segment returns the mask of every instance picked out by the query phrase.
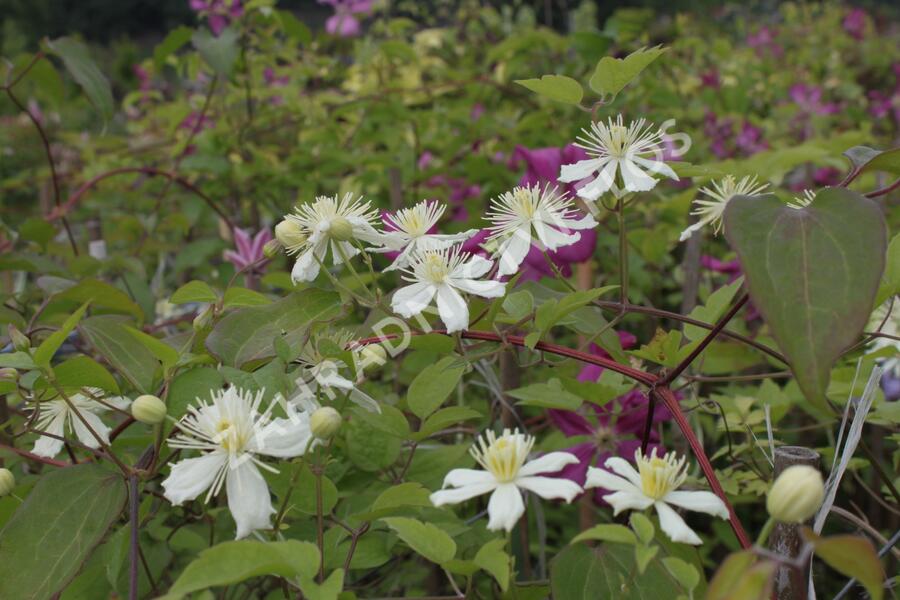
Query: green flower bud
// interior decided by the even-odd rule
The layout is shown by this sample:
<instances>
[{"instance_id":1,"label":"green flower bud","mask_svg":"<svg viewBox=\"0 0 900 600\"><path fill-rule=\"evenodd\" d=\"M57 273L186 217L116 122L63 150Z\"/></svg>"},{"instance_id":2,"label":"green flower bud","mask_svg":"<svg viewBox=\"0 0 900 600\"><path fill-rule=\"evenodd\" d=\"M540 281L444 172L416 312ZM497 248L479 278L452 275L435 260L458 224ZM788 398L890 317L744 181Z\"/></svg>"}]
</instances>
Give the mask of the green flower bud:
<instances>
[{"instance_id":1,"label":"green flower bud","mask_svg":"<svg viewBox=\"0 0 900 600\"><path fill-rule=\"evenodd\" d=\"M384 347L380 344L371 344L363 347L360 351L361 365L364 371L370 371L375 370L384 364L387 359L387 353Z\"/></svg>"},{"instance_id":2,"label":"green flower bud","mask_svg":"<svg viewBox=\"0 0 900 600\"><path fill-rule=\"evenodd\" d=\"M8 327L8 333L12 344L17 351L27 352L31 347L31 343L28 337L26 336L13 325L11 323Z\"/></svg>"},{"instance_id":3,"label":"green flower bud","mask_svg":"<svg viewBox=\"0 0 900 600\"><path fill-rule=\"evenodd\" d=\"M8 469L4 468L0 468L0 498L9 495L15 487L15 475Z\"/></svg>"},{"instance_id":4,"label":"green flower bud","mask_svg":"<svg viewBox=\"0 0 900 600\"><path fill-rule=\"evenodd\" d=\"M202 331L209 327L215 315L215 309L213 305L210 305L197 315L192 322L193 329L198 332Z\"/></svg>"},{"instance_id":5,"label":"green flower bud","mask_svg":"<svg viewBox=\"0 0 900 600\"><path fill-rule=\"evenodd\" d=\"M824 485L822 477L819 471L811 466L803 465L794 465L784 470L777 478L769 491L766 504L769 514L778 521L789 523L802 523L814 516L823 503L824 495Z\"/></svg>"},{"instance_id":6,"label":"green flower bud","mask_svg":"<svg viewBox=\"0 0 900 600\"><path fill-rule=\"evenodd\" d=\"M280 252L282 248L282 244L276 239L267 241L263 248L263 253L265 257L271 259L276 257Z\"/></svg>"},{"instance_id":7,"label":"green flower bud","mask_svg":"<svg viewBox=\"0 0 900 600\"><path fill-rule=\"evenodd\" d=\"M298 223L291 219L286 218L277 224L275 228L275 238L283 246L288 249L296 248L303 245L306 241L307 237Z\"/></svg>"},{"instance_id":8,"label":"green flower bud","mask_svg":"<svg viewBox=\"0 0 900 600\"><path fill-rule=\"evenodd\" d=\"M353 226L345 217L337 216L330 220L328 234L333 240L340 241L348 241L353 239Z\"/></svg>"},{"instance_id":9,"label":"green flower bud","mask_svg":"<svg viewBox=\"0 0 900 600\"><path fill-rule=\"evenodd\" d=\"M342 423L342 418L339 412L331 407L322 407L313 412L310 418L310 428L314 436L322 440L326 440L332 437L339 429Z\"/></svg>"},{"instance_id":10,"label":"green flower bud","mask_svg":"<svg viewBox=\"0 0 900 600\"><path fill-rule=\"evenodd\" d=\"M165 403L159 398L153 395L146 394L137 397L133 402L131 406L132 416L139 422L151 425L155 425L161 423L165 418L167 414L167 408Z\"/></svg>"},{"instance_id":11,"label":"green flower bud","mask_svg":"<svg viewBox=\"0 0 900 600\"><path fill-rule=\"evenodd\" d=\"M18 371L14 368L9 367L0 368L0 381L15 381L18 377Z\"/></svg>"}]
</instances>

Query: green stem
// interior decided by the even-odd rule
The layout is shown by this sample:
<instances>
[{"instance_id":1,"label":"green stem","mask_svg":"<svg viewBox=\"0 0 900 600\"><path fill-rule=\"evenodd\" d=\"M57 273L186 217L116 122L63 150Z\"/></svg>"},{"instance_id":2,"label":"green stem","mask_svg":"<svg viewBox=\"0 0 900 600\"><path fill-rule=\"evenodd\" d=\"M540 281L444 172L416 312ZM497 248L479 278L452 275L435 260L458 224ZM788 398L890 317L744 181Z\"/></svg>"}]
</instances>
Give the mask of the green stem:
<instances>
[{"instance_id":1,"label":"green stem","mask_svg":"<svg viewBox=\"0 0 900 600\"><path fill-rule=\"evenodd\" d=\"M377 299L373 292L369 289L367 284L362 279L351 262L350 258L340 242L334 244L334 245L345 266L350 272L360 287L365 291L367 295L371 296L373 302L378 300Z\"/></svg>"},{"instance_id":2,"label":"green stem","mask_svg":"<svg viewBox=\"0 0 900 600\"><path fill-rule=\"evenodd\" d=\"M764 547L769 536L776 522L775 518L770 516L762 528L756 541L756 546Z\"/></svg>"},{"instance_id":3,"label":"green stem","mask_svg":"<svg viewBox=\"0 0 900 600\"><path fill-rule=\"evenodd\" d=\"M561 272L558 267L553 261L549 255L548 251L546 249L542 249L542 253L547 263L553 271L556 276L569 290L574 292L578 291L568 280Z\"/></svg>"},{"instance_id":4,"label":"green stem","mask_svg":"<svg viewBox=\"0 0 900 600\"><path fill-rule=\"evenodd\" d=\"M619 232L619 271L621 283L620 292L620 301L623 305L628 303L628 258L627 254L628 246L624 207L625 207L625 202L623 197L618 203L616 212L617 216Z\"/></svg>"}]
</instances>

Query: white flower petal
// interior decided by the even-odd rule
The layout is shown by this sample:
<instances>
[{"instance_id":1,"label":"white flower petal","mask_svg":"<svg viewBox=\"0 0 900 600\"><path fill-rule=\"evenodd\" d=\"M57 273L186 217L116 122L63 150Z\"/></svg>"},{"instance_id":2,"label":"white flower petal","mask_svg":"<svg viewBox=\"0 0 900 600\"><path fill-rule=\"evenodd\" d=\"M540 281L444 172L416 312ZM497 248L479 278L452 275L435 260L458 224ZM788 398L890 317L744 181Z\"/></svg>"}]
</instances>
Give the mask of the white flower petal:
<instances>
[{"instance_id":1,"label":"white flower petal","mask_svg":"<svg viewBox=\"0 0 900 600\"><path fill-rule=\"evenodd\" d=\"M628 479L612 473L604 469L592 467L589 466L586 478L585 488L602 488L613 491L620 491L639 494L642 494L641 489Z\"/></svg>"},{"instance_id":2,"label":"white flower petal","mask_svg":"<svg viewBox=\"0 0 900 600\"><path fill-rule=\"evenodd\" d=\"M450 273L450 278L471 279L478 278L488 273L493 265L493 262L481 256L474 255Z\"/></svg>"},{"instance_id":3,"label":"white flower petal","mask_svg":"<svg viewBox=\"0 0 900 600\"><path fill-rule=\"evenodd\" d=\"M529 476L547 473L554 473L562 470L565 466L579 462L578 458L568 452L551 452L526 463L519 471L519 476Z\"/></svg>"},{"instance_id":4,"label":"white flower petal","mask_svg":"<svg viewBox=\"0 0 900 600\"><path fill-rule=\"evenodd\" d=\"M275 419L265 426L255 439L254 452L274 457L289 458L303 455L312 436L309 421L309 415L305 412L293 412L289 418L281 418Z\"/></svg>"},{"instance_id":5,"label":"white flower petal","mask_svg":"<svg viewBox=\"0 0 900 600\"><path fill-rule=\"evenodd\" d=\"M333 263L336 266L343 264L345 255L348 260L351 259L361 252L359 249L349 242L341 242L331 241L331 247ZM340 250L344 251L342 256Z\"/></svg>"},{"instance_id":6,"label":"white flower petal","mask_svg":"<svg viewBox=\"0 0 900 600\"><path fill-rule=\"evenodd\" d=\"M610 457L604 462L605 466L614 472L630 481L637 489L642 490L642 484L640 475L636 469L627 461L619 457Z\"/></svg>"},{"instance_id":7,"label":"white flower petal","mask_svg":"<svg viewBox=\"0 0 900 600\"><path fill-rule=\"evenodd\" d=\"M661 528L668 536L672 541L694 545L699 545L703 542L689 526L685 522L677 512L662 501L658 501L654 504L659 518L659 523Z\"/></svg>"},{"instance_id":8,"label":"white flower petal","mask_svg":"<svg viewBox=\"0 0 900 600\"><path fill-rule=\"evenodd\" d=\"M579 219L566 218L560 221L561 226L571 229L581 230L582 229L590 229L596 227L598 223L591 214L588 214Z\"/></svg>"},{"instance_id":9,"label":"white flower petal","mask_svg":"<svg viewBox=\"0 0 900 600\"><path fill-rule=\"evenodd\" d=\"M440 317L446 327L448 333L464 330L468 326L469 316L468 308L466 303L462 296L452 287L445 283L437 287L437 305Z\"/></svg>"},{"instance_id":10,"label":"white flower petal","mask_svg":"<svg viewBox=\"0 0 900 600\"><path fill-rule=\"evenodd\" d=\"M638 156L632 156L631 160L638 164L643 166L648 169L651 173L660 174L676 181L680 180L677 175L665 162L652 160Z\"/></svg>"},{"instance_id":11,"label":"white flower petal","mask_svg":"<svg viewBox=\"0 0 900 600\"><path fill-rule=\"evenodd\" d=\"M609 161L601 172L597 176L594 180L577 190L577 195L587 200L592 201L597 200L601 195L609 190L613 185L615 181L616 170L620 161L614 159Z\"/></svg>"},{"instance_id":12,"label":"white flower petal","mask_svg":"<svg viewBox=\"0 0 900 600\"><path fill-rule=\"evenodd\" d=\"M507 483L498 486L491 495L488 505L489 522L486 529L493 531L502 530L511 531L524 513L525 509L521 492L515 484Z\"/></svg>"},{"instance_id":13,"label":"white flower petal","mask_svg":"<svg viewBox=\"0 0 900 600\"><path fill-rule=\"evenodd\" d=\"M671 491L661 500L663 501L685 509L712 515L725 519L729 518L729 513L726 505L718 496L709 491Z\"/></svg>"},{"instance_id":14,"label":"white flower petal","mask_svg":"<svg viewBox=\"0 0 900 600\"><path fill-rule=\"evenodd\" d=\"M558 478L531 476L519 477L516 481L517 486L528 490L545 499L564 499L568 504L576 497L583 492L582 488L574 482L564 478Z\"/></svg>"},{"instance_id":15,"label":"white flower petal","mask_svg":"<svg viewBox=\"0 0 900 600\"><path fill-rule=\"evenodd\" d=\"M685 241L691 237L693 233L699 230L708 223L711 221L708 219L703 219L683 230L680 235L679 240L681 242Z\"/></svg>"},{"instance_id":16,"label":"white flower petal","mask_svg":"<svg viewBox=\"0 0 900 600\"><path fill-rule=\"evenodd\" d=\"M603 500L609 503L614 509L614 515L618 515L621 512L627 510L643 510L654 504L654 500L638 492L626 491L617 491L613 493L603 496Z\"/></svg>"},{"instance_id":17,"label":"white flower petal","mask_svg":"<svg viewBox=\"0 0 900 600\"><path fill-rule=\"evenodd\" d=\"M566 183L577 181L590 177L593 173L602 168L607 160L595 159L587 159L575 163L562 166L558 181Z\"/></svg>"},{"instance_id":18,"label":"white flower petal","mask_svg":"<svg viewBox=\"0 0 900 600\"><path fill-rule=\"evenodd\" d=\"M462 487L474 485L497 484L492 474L487 471L472 469L458 468L450 471L445 477L443 483L443 487Z\"/></svg>"},{"instance_id":19,"label":"white flower petal","mask_svg":"<svg viewBox=\"0 0 900 600\"><path fill-rule=\"evenodd\" d=\"M186 501L195 499L211 486L222 469L227 468L228 455L223 451L215 451L196 458L184 459L170 466L170 474L162 483L165 497L174 505L179 505Z\"/></svg>"},{"instance_id":20,"label":"white flower petal","mask_svg":"<svg viewBox=\"0 0 900 600\"><path fill-rule=\"evenodd\" d=\"M62 440L43 435L40 435L33 446L32 451L36 455L49 458L56 456L62 449L65 443ZM67 410L60 410L57 414L44 424L43 418L40 422L44 425L40 429L56 436L63 437L65 432L64 427L67 414Z\"/></svg>"},{"instance_id":21,"label":"white flower petal","mask_svg":"<svg viewBox=\"0 0 900 600\"><path fill-rule=\"evenodd\" d=\"M436 287L430 283L422 282L418 282L402 288L396 291L391 300L392 309L397 313L407 318L420 313L429 306L436 292Z\"/></svg>"},{"instance_id":22,"label":"white flower petal","mask_svg":"<svg viewBox=\"0 0 900 600\"><path fill-rule=\"evenodd\" d=\"M298 257L291 272L291 278L294 283L303 282L309 282L315 280L318 275L320 268L319 261L324 252L327 242L321 240L319 243L309 248ZM315 260L318 255L319 260Z\"/></svg>"},{"instance_id":23,"label":"white flower petal","mask_svg":"<svg viewBox=\"0 0 900 600\"><path fill-rule=\"evenodd\" d=\"M71 425L75 434L81 443L90 448L96 448L100 447L100 443L97 439L85 425L82 419L83 418L100 439L104 443L108 443L108 435L110 430L97 415L89 410L79 410L80 417L70 410L69 418L71 419Z\"/></svg>"},{"instance_id":24,"label":"white flower petal","mask_svg":"<svg viewBox=\"0 0 900 600\"><path fill-rule=\"evenodd\" d=\"M510 275L516 273L530 250L531 246L531 225L526 223L516 229L508 239L504 241L500 249L499 267L498 274L502 276Z\"/></svg>"},{"instance_id":25,"label":"white flower petal","mask_svg":"<svg viewBox=\"0 0 900 600\"><path fill-rule=\"evenodd\" d=\"M486 281L465 279L453 279L451 285L465 292L487 298L491 298L502 297L505 293L505 283L498 281L490 280Z\"/></svg>"},{"instance_id":26,"label":"white flower petal","mask_svg":"<svg viewBox=\"0 0 900 600\"><path fill-rule=\"evenodd\" d=\"M275 511L272 505L268 487L257 466L245 455L237 466L230 466L226 478L226 489L229 509L237 525L236 540L245 537L255 530L260 529L266 529L270 527L270 517Z\"/></svg>"},{"instance_id":27,"label":"white flower petal","mask_svg":"<svg viewBox=\"0 0 900 600\"><path fill-rule=\"evenodd\" d=\"M435 492L430 495L430 500L434 506L438 507L449 504L455 504L460 503L475 497L480 496L493 491L497 486L496 481L492 480L481 483L450 489L440 490Z\"/></svg>"},{"instance_id":28,"label":"white flower petal","mask_svg":"<svg viewBox=\"0 0 900 600\"><path fill-rule=\"evenodd\" d=\"M624 184L624 188L628 191L634 192L643 191L648 191L654 188L657 183L657 180L648 175L629 159L622 159L620 162L620 170Z\"/></svg>"},{"instance_id":29,"label":"white flower petal","mask_svg":"<svg viewBox=\"0 0 900 600\"><path fill-rule=\"evenodd\" d=\"M380 406L376 400L358 388L354 387L350 392L349 399L369 412L382 413Z\"/></svg>"},{"instance_id":30,"label":"white flower petal","mask_svg":"<svg viewBox=\"0 0 900 600\"><path fill-rule=\"evenodd\" d=\"M580 234L576 233L568 234L558 230L551 226L538 222L534 222L534 228L538 237L545 247L549 250L555 250L561 247L570 245L576 243L580 238Z\"/></svg>"}]
</instances>

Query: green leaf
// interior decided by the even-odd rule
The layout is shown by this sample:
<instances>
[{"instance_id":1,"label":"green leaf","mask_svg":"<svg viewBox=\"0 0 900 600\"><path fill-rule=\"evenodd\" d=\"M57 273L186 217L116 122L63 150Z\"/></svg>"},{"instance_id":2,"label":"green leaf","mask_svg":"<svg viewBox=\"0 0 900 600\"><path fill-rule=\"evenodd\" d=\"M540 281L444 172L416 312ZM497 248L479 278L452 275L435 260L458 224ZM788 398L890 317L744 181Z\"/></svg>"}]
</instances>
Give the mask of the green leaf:
<instances>
[{"instance_id":1,"label":"green leaf","mask_svg":"<svg viewBox=\"0 0 900 600\"><path fill-rule=\"evenodd\" d=\"M54 40L48 40L46 44L48 51L61 59L65 67L85 93L90 101L99 112L104 122L109 121L114 111L114 102L109 82L91 58L87 47L81 42L69 37L64 37Z\"/></svg>"},{"instance_id":2,"label":"green leaf","mask_svg":"<svg viewBox=\"0 0 900 600\"><path fill-rule=\"evenodd\" d=\"M474 558L474 563L480 568L491 574L504 592L508 589L510 577L510 557L505 551L506 541L501 538L490 540L479 549Z\"/></svg>"},{"instance_id":3,"label":"green leaf","mask_svg":"<svg viewBox=\"0 0 900 600\"><path fill-rule=\"evenodd\" d=\"M71 300L80 303L89 303L93 309L102 308L133 316L139 321L143 319L144 314L140 307L123 291L105 282L95 279L85 279L55 296L59 299Z\"/></svg>"},{"instance_id":4,"label":"green leaf","mask_svg":"<svg viewBox=\"0 0 900 600\"><path fill-rule=\"evenodd\" d=\"M335 569L324 582L318 584L312 576L302 576L300 579L300 587L304 597L310 600L337 600L340 593L343 587L344 573L343 569Z\"/></svg>"},{"instance_id":5,"label":"green leaf","mask_svg":"<svg viewBox=\"0 0 900 600\"><path fill-rule=\"evenodd\" d=\"M583 544L568 545L551 561L550 580L553 600L655 600L672 597L672 579L658 561L650 563L645 573L639 577L635 576L635 566L632 549L625 545L609 544L595 549Z\"/></svg>"},{"instance_id":6,"label":"green leaf","mask_svg":"<svg viewBox=\"0 0 900 600\"><path fill-rule=\"evenodd\" d=\"M34 363L39 366L44 368L49 367L51 360L59 348L79 322L87 309L89 303L85 303L65 320L61 328L54 332L43 341L34 352L33 357Z\"/></svg>"},{"instance_id":7,"label":"green leaf","mask_svg":"<svg viewBox=\"0 0 900 600\"><path fill-rule=\"evenodd\" d=\"M545 383L537 383L513 390L507 391L508 395L519 400L519 405L568 410L576 410L582 405L582 398L566 390L558 378L552 378Z\"/></svg>"},{"instance_id":8,"label":"green leaf","mask_svg":"<svg viewBox=\"0 0 900 600\"><path fill-rule=\"evenodd\" d=\"M198 280L193 280L183 285L174 292L169 299L169 302L176 305L194 302L210 303L217 302L219 298L215 290L206 283Z\"/></svg>"},{"instance_id":9,"label":"green leaf","mask_svg":"<svg viewBox=\"0 0 900 600\"><path fill-rule=\"evenodd\" d=\"M158 359L163 364L164 368L169 368L175 365L179 359L179 354L177 350L168 344L161 340L144 332L129 326L123 326L125 330L129 333Z\"/></svg>"},{"instance_id":10,"label":"green leaf","mask_svg":"<svg viewBox=\"0 0 900 600\"><path fill-rule=\"evenodd\" d=\"M658 553L661 547L654 545L649 546L639 545L634 548L635 559L639 573L643 575L646 571L648 566Z\"/></svg>"},{"instance_id":11,"label":"green leaf","mask_svg":"<svg viewBox=\"0 0 900 600\"><path fill-rule=\"evenodd\" d=\"M886 259L886 264L881 284L875 302L875 306L879 306L884 303L887 299L896 294L900 293L900 234L896 234L892 239L888 247Z\"/></svg>"},{"instance_id":12,"label":"green leaf","mask_svg":"<svg viewBox=\"0 0 900 600\"><path fill-rule=\"evenodd\" d=\"M276 12L287 35L295 39L301 44L306 45L312 40L312 34L308 27L293 14L287 10L278 10Z\"/></svg>"},{"instance_id":13,"label":"green leaf","mask_svg":"<svg viewBox=\"0 0 900 600\"><path fill-rule=\"evenodd\" d=\"M363 421L372 427L380 431L401 439L407 439L410 435L409 423L403 413L395 407L390 405L381 404L381 413L378 413L357 407L351 409L355 417Z\"/></svg>"},{"instance_id":14,"label":"green leaf","mask_svg":"<svg viewBox=\"0 0 900 600\"><path fill-rule=\"evenodd\" d=\"M253 290L240 287L231 287L225 291L223 304L224 308L247 306L258 306L271 304L272 300L260 293Z\"/></svg>"},{"instance_id":15,"label":"green leaf","mask_svg":"<svg viewBox=\"0 0 900 600\"><path fill-rule=\"evenodd\" d=\"M136 342L135 338L116 317L100 316L87 318L80 324L79 328L86 340L105 358L108 363L142 393L151 393L160 364L154 355L144 346Z\"/></svg>"},{"instance_id":16,"label":"green leaf","mask_svg":"<svg viewBox=\"0 0 900 600\"><path fill-rule=\"evenodd\" d=\"M31 355L26 352L20 351L8 353L0 353L0 367L11 367L17 369L27 370L37 368Z\"/></svg>"},{"instance_id":17,"label":"green leaf","mask_svg":"<svg viewBox=\"0 0 900 600\"><path fill-rule=\"evenodd\" d=\"M235 29L227 28L215 36L208 29L199 29L195 31L191 39L194 46L206 62L218 75L226 78L231 74L239 52L238 40L239 34Z\"/></svg>"},{"instance_id":18,"label":"green leaf","mask_svg":"<svg viewBox=\"0 0 900 600\"><path fill-rule=\"evenodd\" d=\"M632 53L623 59L605 56L599 61L589 82L591 89L602 96L608 95L615 96L650 64L664 52L663 47L658 46L651 48L642 48Z\"/></svg>"},{"instance_id":19,"label":"green leaf","mask_svg":"<svg viewBox=\"0 0 900 600\"><path fill-rule=\"evenodd\" d=\"M54 368L54 376L60 385L67 388L95 387L110 392L119 394L119 387L112 375L101 365L89 357L85 356L76 356L65 361Z\"/></svg>"},{"instance_id":20,"label":"green leaf","mask_svg":"<svg viewBox=\"0 0 900 600\"><path fill-rule=\"evenodd\" d=\"M221 390L225 382L223 375L214 368L208 367L198 367L181 373L172 379L167 398L168 412L171 417L178 419L186 413L188 406L195 403L197 399L209 400L211 392Z\"/></svg>"},{"instance_id":21,"label":"green leaf","mask_svg":"<svg viewBox=\"0 0 900 600\"><path fill-rule=\"evenodd\" d=\"M526 344L533 349L541 337L554 326L604 294L619 286L606 286L603 287L569 293L557 299L548 299L540 303L536 311L534 321L538 331L530 333L526 338Z\"/></svg>"},{"instance_id":22,"label":"green leaf","mask_svg":"<svg viewBox=\"0 0 900 600\"><path fill-rule=\"evenodd\" d=\"M900 176L900 148L895 148L883 151L864 146L856 146L849 149L842 154L850 161L851 165L861 173L869 171L879 171L889 173L895 176Z\"/></svg>"},{"instance_id":23,"label":"green leaf","mask_svg":"<svg viewBox=\"0 0 900 600\"><path fill-rule=\"evenodd\" d=\"M579 105L583 97L583 90L581 85L575 80L567 76L555 75L543 75L540 79L535 79L515 80L516 83L538 94L553 100L575 105Z\"/></svg>"},{"instance_id":24,"label":"green leaf","mask_svg":"<svg viewBox=\"0 0 900 600\"><path fill-rule=\"evenodd\" d=\"M295 492L292 496L292 508L309 515L317 515L317 498L315 488L315 476L307 465L303 464L298 478ZM325 514L330 514L338 500L338 490L332 481L327 477L323 475L322 480L322 509Z\"/></svg>"},{"instance_id":25,"label":"green leaf","mask_svg":"<svg viewBox=\"0 0 900 600\"><path fill-rule=\"evenodd\" d=\"M293 540L274 542L262 542L254 540L239 540L221 543L201 552L199 556L185 568L164 598L171 600L181 598L190 593L217 586L231 585L257 576L272 575L290 578L298 576L313 577L318 568L319 552L316 546L312 543Z\"/></svg>"},{"instance_id":26,"label":"green leaf","mask_svg":"<svg viewBox=\"0 0 900 600\"><path fill-rule=\"evenodd\" d=\"M280 336L294 352L299 352L307 336L309 327L314 323L330 321L341 315L342 307L339 296L335 293L317 289L307 289L290 295L274 303L264 306L242 308L228 314L217 323L206 339L206 345L210 352L223 363L240 368L252 361L260 361L275 356L273 340Z\"/></svg>"},{"instance_id":27,"label":"green leaf","mask_svg":"<svg viewBox=\"0 0 900 600\"><path fill-rule=\"evenodd\" d=\"M442 359L436 363L428 366L417 375L410 385L407 394L407 403L411 411L419 417L424 418L436 410L447 398L456 387L465 371L466 364L454 355Z\"/></svg>"},{"instance_id":28,"label":"green leaf","mask_svg":"<svg viewBox=\"0 0 900 600\"><path fill-rule=\"evenodd\" d=\"M170 55L177 51L191 40L193 30L186 26L182 25L170 31L164 39L154 48L153 57L156 68L160 69Z\"/></svg>"},{"instance_id":29,"label":"green leaf","mask_svg":"<svg viewBox=\"0 0 900 600\"><path fill-rule=\"evenodd\" d=\"M653 540L655 532L655 527L649 518L642 514L637 512L633 512L630 517L630 524L635 533L642 544L648 544Z\"/></svg>"},{"instance_id":30,"label":"green leaf","mask_svg":"<svg viewBox=\"0 0 900 600\"><path fill-rule=\"evenodd\" d=\"M372 506L373 511L402 506L432 506L429 498L430 492L420 484L415 482L408 482L396 485L387 489L377 497Z\"/></svg>"},{"instance_id":31,"label":"green leaf","mask_svg":"<svg viewBox=\"0 0 900 600\"><path fill-rule=\"evenodd\" d=\"M359 419L351 419L346 428L346 435L347 453L352 463L362 470L372 472L381 470L393 464L398 458L401 447L401 442L400 438L382 431Z\"/></svg>"},{"instance_id":32,"label":"green leaf","mask_svg":"<svg viewBox=\"0 0 900 600\"><path fill-rule=\"evenodd\" d=\"M686 591L691 591L695 589L700 581L700 574L694 566L679 558L670 556L661 559L665 567Z\"/></svg>"},{"instance_id":33,"label":"green leaf","mask_svg":"<svg viewBox=\"0 0 900 600\"><path fill-rule=\"evenodd\" d=\"M62 590L77 573L92 551L101 541L112 524L117 521L124 506L127 493L123 480L118 474L96 464L84 464L46 472L0 532L0 597L27 600L45 600Z\"/></svg>"},{"instance_id":34,"label":"green leaf","mask_svg":"<svg viewBox=\"0 0 900 600\"><path fill-rule=\"evenodd\" d=\"M421 426L419 431L412 436L412 440L419 441L424 440L433 434L451 425L464 421L479 418L483 416L480 412L466 407L452 406L440 409L425 419Z\"/></svg>"},{"instance_id":35,"label":"green leaf","mask_svg":"<svg viewBox=\"0 0 900 600\"><path fill-rule=\"evenodd\" d=\"M382 519L388 526L395 531L400 538L416 552L431 561L439 564L449 561L456 555L456 544L453 540L445 531L430 523L424 523L415 519L403 517L391 517Z\"/></svg>"},{"instance_id":36,"label":"green leaf","mask_svg":"<svg viewBox=\"0 0 900 600\"><path fill-rule=\"evenodd\" d=\"M837 535L825 537L820 537L807 528L803 528L803 533L805 538L813 544L815 554L827 564L844 576L857 579L865 588L873 600L880 600L883 596L885 575L876 550L868 540L860 536L850 535Z\"/></svg>"},{"instance_id":37,"label":"green leaf","mask_svg":"<svg viewBox=\"0 0 900 600\"><path fill-rule=\"evenodd\" d=\"M721 287L712 293L707 299L704 305L695 307L688 316L694 319L713 325L724 315L735 295L743 283L743 277L739 277L735 281ZM684 335L688 340L693 341L702 339L709 334L709 330L689 324L684 324Z\"/></svg>"},{"instance_id":38,"label":"green leaf","mask_svg":"<svg viewBox=\"0 0 900 600\"><path fill-rule=\"evenodd\" d=\"M710 582L706 595L706 600L769 600L772 595L774 576L777 565L770 561L759 561L750 549L738 552L733 553L726 558Z\"/></svg>"},{"instance_id":39,"label":"green leaf","mask_svg":"<svg viewBox=\"0 0 900 600\"><path fill-rule=\"evenodd\" d=\"M828 386L831 367L844 350L858 338L869 317L884 267L887 243L885 222L879 206L871 200L844 188L825 188L818 193L810 206L802 209L789 208L773 195L731 198L724 213L726 238L738 254L744 270L751 299L760 311L787 359L802 391L814 406L826 409L825 392Z\"/></svg>"},{"instance_id":40,"label":"green leaf","mask_svg":"<svg viewBox=\"0 0 900 600\"><path fill-rule=\"evenodd\" d=\"M601 524L590 528L582 532L573 538L570 543L575 543L588 540L592 540L633 545L637 545L637 539L633 531L624 525L614 524Z\"/></svg>"}]
</instances>

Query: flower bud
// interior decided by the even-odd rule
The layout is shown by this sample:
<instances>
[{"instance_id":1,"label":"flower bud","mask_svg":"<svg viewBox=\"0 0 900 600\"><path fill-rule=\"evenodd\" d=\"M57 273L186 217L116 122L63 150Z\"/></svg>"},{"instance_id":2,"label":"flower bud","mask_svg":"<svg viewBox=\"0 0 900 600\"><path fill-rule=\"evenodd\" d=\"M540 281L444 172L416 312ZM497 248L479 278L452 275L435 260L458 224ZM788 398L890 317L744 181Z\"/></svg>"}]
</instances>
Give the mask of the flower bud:
<instances>
[{"instance_id":1,"label":"flower bud","mask_svg":"<svg viewBox=\"0 0 900 600\"><path fill-rule=\"evenodd\" d=\"M803 465L794 465L784 470L777 478L769 491L766 504L768 512L775 520L787 523L802 523L814 516L822 504L824 497L824 485L822 477L819 471L811 466Z\"/></svg>"},{"instance_id":2,"label":"flower bud","mask_svg":"<svg viewBox=\"0 0 900 600\"><path fill-rule=\"evenodd\" d=\"M363 347L360 351L361 365L364 371L376 370L386 362L387 357L387 353L384 347L380 344L371 344Z\"/></svg>"},{"instance_id":3,"label":"flower bud","mask_svg":"<svg viewBox=\"0 0 900 600\"><path fill-rule=\"evenodd\" d=\"M340 241L348 241L353 239L353 226L346 218L339 216L330 219L328 233L333 240Z\"/></svg>"},{"instance_id":4,"label":"flower bud","mask_svg":"<svg viewBox=\"0 0 900 600\"><path fill-rule=\"evenodd\" d=\"M14 368L8 367L0 368L0 381L15 381L18 377L18 371Z\"/></svg>"},{"instance_id":5,"label":"flower bud","mask_svg":"<svg viewBox=\"0 0 900 600\"><path fill-rule=\"evenodd\" d=\"M273 239L268 241L263 248L263 255L267 258L271 259L276 257L280 252L282 248L282 244L277 239Z\"/></svg>"},{"instance_id":6,"label":"flower bud","mask_svg":"<svg viewBox=\"0 0 900 600\"><path fill-rule=\"evenodd\" d=\"M275 239L282 244L285 248L289 249L298 247L302 245L306 242L307 237L304 233L300 225L293 220L286 218L277 224L275 228Z\"/></svg>"},{"instance_id":7,"label":"flower bud","mask_svg":"<svg viewBox=\"0 0 900 600\"><path fill-rule=\"evenodd\" d=\"M10 494L15 487L15 475L8 469L4 468L0 468L0 498Z\"/></svg>"},{"instance_id":8,"label":"flower bud","mask_svg":"<svg viewBox=\"0 0 900 600\"><path fill-rule=\"evenodd\" d=\"M12 344L17 351L27 352L30 349L31 345L29 338L20 331L14 325L10 324L8 327L8 333Z\"/></svg>"},{"instance_id":9,"label":"flower bud","mask_svg":"<svg viewBox=\"0 0 900 600\"><path fill-rule=\"evenodd\" d=\"M155 425L160 423L165 419L167 412L166 404L159 398L153 395L146 394L137 397L133 402L131 406L132 416L139 422L151 425Z\"/></svg>"},{"instance_id":10,"label":"flower bud","mask_svg":"<svg viewBox=\"0 0 900 600\"><path fill-rule=\"evenodd\" d=\"M339 429L342 423L342 418L339 412L331 407L321 407L313 412L310 418L310 428L314 436L320 439L325 440L331 438Z\"/></svg>"},{"instance_id":11,"label":"flower bud","mask_svg":"<svg viewBox=\"0 0 900 600\"><path fill-rule=\"evenodd\" d=\"M215 313L215 309L213 305L210 305L197 315L192 322L192 326L195 331L200 332L209 327L212 322Z\"/></svg>"}]
</instances>

